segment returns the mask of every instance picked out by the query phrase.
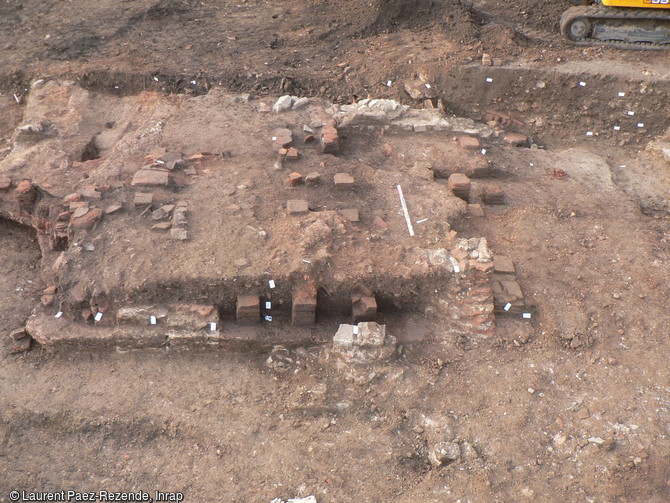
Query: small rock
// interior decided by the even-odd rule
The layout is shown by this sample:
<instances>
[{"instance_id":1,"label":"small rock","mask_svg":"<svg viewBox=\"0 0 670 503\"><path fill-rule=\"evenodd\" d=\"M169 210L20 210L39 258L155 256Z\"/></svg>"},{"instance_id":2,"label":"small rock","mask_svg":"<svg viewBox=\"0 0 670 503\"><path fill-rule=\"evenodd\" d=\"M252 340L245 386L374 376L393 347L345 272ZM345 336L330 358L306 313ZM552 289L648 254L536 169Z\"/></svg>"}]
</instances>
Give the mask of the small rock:
<instances>
[{"instance_id":1,"label":"small rock","mask_svg":"<svg viewBox=\"0 0 670 503\"><path fill-rule=\"evenodd\" d=\"M298 99L292 104L292 109L296 110L305 107L309 102L309 98L305 97L302 97Z\"/></svg>"},{"instance_id":2,"label":"small rock","mask_svg":"<svg viewBox=\"0 0 670 503\"><path fill-rule=\"evenodd\" d=\"M178 227L176 228L172 228L170 234L170 238L182 241L187 240L188 236L187 230L183 228Z\"/></svg>"},{"instance_id":3,"label":"small rock","mask_svg":"<svg viewBox=\"0 0 670 503\"><path fill-rule=\"evenodd\" d=\"M171 222L163 222L155 224L152 226L152 230L164 231L169 229L171 226Z\"/></svg>"},{"instance_id":4,"label":"small rock","mask_svg":"<svg viewBox=\"0 0 670 503\"><path fill-rule=\"evenodd\" d=\"M241 258L236 260L235 260L234 264L239 268L244 268L248 266L249 266L249 262L247 259Z\"/></svg>"},{"instance_id":5,"label":"small rock","mask_svg":"<svg viewBox=\"0 0 670 503\"><path fill-rule=\"evenodd\" d=\"M284 95L279 98L272 107L272 111L275 113L279 113L284 112L290 110L293 104L293 98L289 95Z\"/></svg>"},{"instance_id":6,"label":"small rock","mask_svg":"<svg viewBox=\"0 0 670 503\"><path fill-rule=\"evenodd\" d=\"M6 190L10 188L12 184L12 179L6 176L0 176L0 190Z\"/></svg>"},{"instance_id":7,"label":"small rock","mask_svg":"<svg viewBox=\"0 0 670 503\"><path fill-rule=\"evenodd\" d=\"M151 204L153 201L153 194L151 193L145 193L139 192L141 193L136 193L134 199L134 203L133 203L135 207L145 205Z\"/></svg>"},{"instance_id":8,"label":"small rock","mask_svg":"<svg viewBox=\"0 0 670 503\"><path fill-rule=\"evenodd\" d=\"M458 460L461 454L459 444L455 442L439 442L432 447L429 454L429 460L434 467L446 465L454 461Z\"/></svg>"}]
</instances>

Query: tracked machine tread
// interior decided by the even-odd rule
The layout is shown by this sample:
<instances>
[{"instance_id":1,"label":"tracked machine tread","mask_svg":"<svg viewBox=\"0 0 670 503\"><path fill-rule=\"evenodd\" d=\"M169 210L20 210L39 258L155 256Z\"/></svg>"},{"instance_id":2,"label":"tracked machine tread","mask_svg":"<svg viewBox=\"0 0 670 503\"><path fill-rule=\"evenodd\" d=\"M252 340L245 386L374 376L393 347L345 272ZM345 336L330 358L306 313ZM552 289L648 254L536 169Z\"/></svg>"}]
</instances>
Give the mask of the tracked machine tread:
<instances>
[{"instance_id":1,"label":"tracked machine tread","mask_svg":"<svg viewBox=\"0 0 670 503\"><path fill-rule=\"evenodd\" d=\"M624 49L651 50L670 50L670 10L626 8L616 8L596 6L577 6L569 9L564 12L561 19L561 31L566 38L576 45L583 46L606 46Z\"/></svg>"}]
</instances>

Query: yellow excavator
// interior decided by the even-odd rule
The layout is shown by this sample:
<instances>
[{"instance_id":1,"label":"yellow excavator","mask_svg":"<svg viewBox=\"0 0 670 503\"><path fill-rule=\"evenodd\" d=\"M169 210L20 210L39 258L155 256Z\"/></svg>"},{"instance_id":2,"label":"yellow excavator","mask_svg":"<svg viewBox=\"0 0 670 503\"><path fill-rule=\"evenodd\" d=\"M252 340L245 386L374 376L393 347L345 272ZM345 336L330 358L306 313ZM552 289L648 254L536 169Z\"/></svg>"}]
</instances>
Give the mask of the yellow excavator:
<instances>
[{"instance_id":1,"label":"yellow excavator","mask_svg":"<svg viewBox=\"0 0 670 503\"><path fill-rule=\"evenodd\" d=\"M598 4L592 4L591 0L571 0L574 6L564 12L561 19L561 31L565 37L575 45L588 46L596 45L616 47L626 49L663 49L670 50L670 0L598 0Z\"/></svg>"}]
</instances>

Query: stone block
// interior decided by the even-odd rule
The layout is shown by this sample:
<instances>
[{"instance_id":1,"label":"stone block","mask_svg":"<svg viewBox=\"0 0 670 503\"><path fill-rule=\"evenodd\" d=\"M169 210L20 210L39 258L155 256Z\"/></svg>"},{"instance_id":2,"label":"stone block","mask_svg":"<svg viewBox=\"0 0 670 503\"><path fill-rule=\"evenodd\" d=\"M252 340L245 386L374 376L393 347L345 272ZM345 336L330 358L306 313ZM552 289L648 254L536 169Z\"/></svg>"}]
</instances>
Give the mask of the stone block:
<instances>
[{"instance_id":1,"label":"stone block","mask_svg":"<svg viewBox=\"0 0 670 503\"><path fill-rule=\"evenodd\" d=\"M346 324L340 324L340 325L333 339L333 345L341 347L351 347L355 345L356 339L354 332L354 325Z\"/></svg>"},{"instance_id":2,"label":"stone block","mask_svg":"<svg viewBox=\"0 0 670 503\"><path fill-rule=\"evenodd\" d=\"M167 326L175 328L198 330L209 327L212 322L219 324L219 316L216 306L199 304L178 304L169 307L169 311L166 322Z\"/></svg>"},{"instance_id":3,"label":"stone block","mask_svg":"<svg viewBox=\"0 0 670 503\"><path fill-rule=\"evenodd\" d=\"M168 186L170 179L170 174L168 170L162 169L145 168L137 171L133 177L131 184L133 186L148 186L163 187Z\"/></svg>"},{"instance_id":4,"label":"stone block","mask_svg":"<svg viewBox=\"0 0 670 503\"><path fill-rule=\"evenodd\" d=\"M494 255L494 269L496 273L511 274L515 274L515 270L513 262L509 257L501 255Z\"/></svg>"},{"instance_id":5,"label":"stone block","mask_svg":"<svg viewBox=\"0 0 670 503\"><path fill-rule=\"evenodd\" d=\"M359 210L355 208L349 208L347 209L338 210L338 213L343 217L351 222L358 223L360 220Z\"/></svg>"},{"instance_id":6,"label":"stone block","mask_svg":"<svg viewBox=\"0 0 670 503\"><path fill-rule=\"evenodd\" d=\"M337 129L333 126L324 126L322 130L321 141L322 152L325 153L335 155L339 154L340 147L339 142L339 138Z\"/></svg>"},{"instance_id":7,"label":"stone block","mask_svg":"<svg viewBox=\"0 0 670 503\"><path fill-rule=\"evenodd\" d=\"M175 240L184 241L188 239L188 232L185 228L179 227L173 227L170 231L170 237Z\"/></svg>"},{"instance_id":8,"label":"stone block","mask_svg":"<svg viewBox=\"0 0 670 503\"><path fill-rule=\"evenodd\" d=\"M344 189L346 190L354 188L354 178L347 173L337 173L334 177L334 183L336 188L340 189Z\"/></svg>"},{"instance_id":9,"label":"stone block","mask_svg":"<svg viewBox=\"0 0 670 503\"><path fill-rule=\"evenodd\" d=\"M272 111L275 113L279 113L284 112L290 110L293 104L293 98L289 95L284 95L279 98L272 107Z\"/></svg>"},{"instance_id":10,"label":"stone block","mask_svg":"<svg viewBox=\"0 0 670 503\"><path fill-rule=\"evenodd\" d=\"M255 295L240 295L237 297L236 314L237 323L246 324L254 324L260 322L260 297Z\"/></svg>"},{"instance_id":11,"label":"stone block","mask_svg":"<svg viewBox=\"0 0 670 503\"><path fill-rule=\"evenodd\" d=\"M375 322L360 322L358 326L357 345L362 347L371 346L380 346L384 345L386 338L386 325L381 325Z\"/></svg>"},{"instance_id":12,"label":"stone block","mask_svg":"<svg viewBox=\"0 0 670 503\"><path fill-rule=\"evenodd\" d=\"M287 203L287 211L289 215L303 215L309 213L309 206L307 200L288 200Z\"/></svg>"},{"instance_id":13,"label":"stone block","mask_svg":"<svg viewBox=\"0 0 670 503\"><path fill-rule=\"evenodd\" d=\"M100 191L99 192L95 186L87 186L82 189L79 192L81 196L90 199L101 199L102 195Z\"/></svg>"}]
</instances>

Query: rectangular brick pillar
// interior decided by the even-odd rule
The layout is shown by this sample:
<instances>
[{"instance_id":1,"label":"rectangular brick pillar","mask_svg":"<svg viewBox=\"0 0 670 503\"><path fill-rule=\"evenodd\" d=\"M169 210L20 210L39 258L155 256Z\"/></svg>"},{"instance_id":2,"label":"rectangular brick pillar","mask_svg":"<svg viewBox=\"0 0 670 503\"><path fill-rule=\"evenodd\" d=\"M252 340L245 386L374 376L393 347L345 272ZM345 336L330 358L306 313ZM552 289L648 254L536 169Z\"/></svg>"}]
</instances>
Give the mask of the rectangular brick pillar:
<instances>
[{"instance_id":1,"label":"rectangular brick pillar","mask_svg":"<svg viewBox=\"0 0 670 503\"><path fill-rule=\"evenodd\" d=\"M236 318L238 323L243 324L254 324L260 322L260 297L255 295L240 295L237 297Z\"/></svg>"},{"instance_id":2,"label":"rectangular brick pillar","mask_svg":"<svg viewBox=\"0 0 670 503\"><path fill-rule=\"evenodd\" d=\"M312 283L307 283L294 288L292 306L292 324L296 326L310 326L315 324L315 319L317 300L316 286Z\"/></svg>"}]
</instances>

